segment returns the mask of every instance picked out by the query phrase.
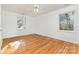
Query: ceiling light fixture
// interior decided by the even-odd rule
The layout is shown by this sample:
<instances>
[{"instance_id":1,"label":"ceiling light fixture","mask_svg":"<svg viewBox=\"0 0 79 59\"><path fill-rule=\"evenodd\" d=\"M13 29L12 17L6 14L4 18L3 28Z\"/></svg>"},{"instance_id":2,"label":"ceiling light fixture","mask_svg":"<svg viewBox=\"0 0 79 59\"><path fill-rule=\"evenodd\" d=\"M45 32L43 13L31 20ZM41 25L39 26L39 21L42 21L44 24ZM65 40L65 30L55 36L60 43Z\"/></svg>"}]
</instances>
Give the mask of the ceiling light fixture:
<instances>
[{"instance_id":1,"label":"ceiling light fixture","mask_svg":"<svg viewBox=\"0 0 79 59\"><path fill-rule=\"evenodd\" d=\"M39 10L39 5L34 5L34 12L37 12L38 14Z\"/></svg>"}]
</instances>

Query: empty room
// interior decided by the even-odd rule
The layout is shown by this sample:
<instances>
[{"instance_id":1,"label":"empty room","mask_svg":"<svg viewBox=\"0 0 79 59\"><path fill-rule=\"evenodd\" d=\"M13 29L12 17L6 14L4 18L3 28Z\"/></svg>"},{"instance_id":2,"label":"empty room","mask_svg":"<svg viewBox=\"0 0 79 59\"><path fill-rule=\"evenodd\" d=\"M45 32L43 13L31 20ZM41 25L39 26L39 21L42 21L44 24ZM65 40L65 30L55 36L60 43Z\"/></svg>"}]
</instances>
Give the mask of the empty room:
<instances>
[{"instance_id":1,"label":"empty room","mask_svg":"<svg viewBox=\"0 0 79 59\"><path fill-rule=\"evenodd\" d=\"M0 54L79 54L79 5L77 4L0 4Z\"/></svg>"}]
</instances>

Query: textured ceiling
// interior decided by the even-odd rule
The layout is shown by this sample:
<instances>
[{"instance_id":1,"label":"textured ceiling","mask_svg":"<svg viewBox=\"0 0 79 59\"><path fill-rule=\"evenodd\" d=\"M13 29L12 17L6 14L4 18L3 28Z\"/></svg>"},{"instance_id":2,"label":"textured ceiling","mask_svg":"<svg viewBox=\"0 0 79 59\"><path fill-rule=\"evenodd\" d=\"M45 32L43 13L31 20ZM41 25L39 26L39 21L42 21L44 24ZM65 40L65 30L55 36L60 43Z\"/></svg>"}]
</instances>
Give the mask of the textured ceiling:
<instances>
[{"instance_id":1,"label":"textured ceiling","mask_svg":"<svg viewBox=\"0 0 79 59\"><path fill-rule=\"evenodd\" d=\"M2 6L2 10L4 10L18 13L23 14L30 15L28 16L33 16L37 14L38 15L40 15L51 12L52 11L53 11L66 7L71 5L65 4L39 4L39 11L40 12L36 13L33 11L34 5L35 4L3 4Z\"/></svg>"}]
</instances>

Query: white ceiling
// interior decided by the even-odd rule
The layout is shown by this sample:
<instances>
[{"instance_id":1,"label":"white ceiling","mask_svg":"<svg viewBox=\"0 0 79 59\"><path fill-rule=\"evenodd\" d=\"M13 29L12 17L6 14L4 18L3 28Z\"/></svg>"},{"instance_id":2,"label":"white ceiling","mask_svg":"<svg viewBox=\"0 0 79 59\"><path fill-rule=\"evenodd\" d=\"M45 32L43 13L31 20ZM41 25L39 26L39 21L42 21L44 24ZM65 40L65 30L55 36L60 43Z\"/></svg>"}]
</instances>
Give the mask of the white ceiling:
<instances>
[{"instance_id":1,"label":"white ceiling","mask_svg":"<svg viewBox=\"0 0 79 59\"><path fill-rule=\"evenodd\" d=\"M33 16L37 14L33 11L34 5L35 4L3 4L2 6L2 10L4 10L18 13L23 14L24 14L28 15ZM52 11L60 9L71 5L65 4L39 4L39 10L38 15L41 15Z\"/></svg>"}]
</instances>

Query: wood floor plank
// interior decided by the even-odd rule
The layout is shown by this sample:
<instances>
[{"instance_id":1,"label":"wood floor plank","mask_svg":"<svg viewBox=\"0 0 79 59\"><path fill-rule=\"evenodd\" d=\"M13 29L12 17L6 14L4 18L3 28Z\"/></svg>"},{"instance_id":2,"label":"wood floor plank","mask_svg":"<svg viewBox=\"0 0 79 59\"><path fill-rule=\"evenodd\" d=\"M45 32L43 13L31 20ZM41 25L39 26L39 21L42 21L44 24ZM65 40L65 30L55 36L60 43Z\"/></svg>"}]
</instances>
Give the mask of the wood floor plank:
<instances>
[{"instance_id":1,"label":"wood floor plank","mask_svg":"<svg viewBox=\"0 0 79 59\"><path fill-rule=\"evenodd\" d=\"M12 54L79 54L79 44L76 44L64 41L53 38L48 37L36 34L29 34L31 35L19 36L11 38L8 38L4 39L2 48L5 49L3 48L7 46L6 45L12 42L19 41L21 40L25 43L21 43L21 45L16 49L17 50L11 53ZM1 53L5 54L9 54L10 52L11 51L5 52L5 51Z\"/></svg>"}]
</instances>

